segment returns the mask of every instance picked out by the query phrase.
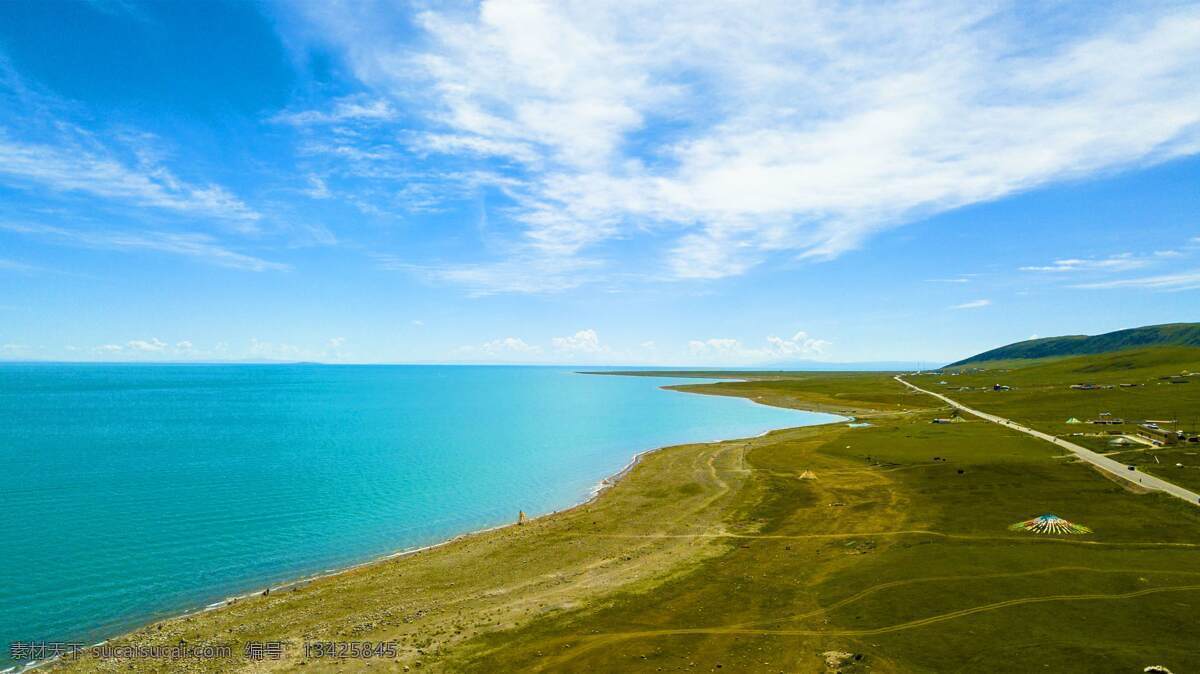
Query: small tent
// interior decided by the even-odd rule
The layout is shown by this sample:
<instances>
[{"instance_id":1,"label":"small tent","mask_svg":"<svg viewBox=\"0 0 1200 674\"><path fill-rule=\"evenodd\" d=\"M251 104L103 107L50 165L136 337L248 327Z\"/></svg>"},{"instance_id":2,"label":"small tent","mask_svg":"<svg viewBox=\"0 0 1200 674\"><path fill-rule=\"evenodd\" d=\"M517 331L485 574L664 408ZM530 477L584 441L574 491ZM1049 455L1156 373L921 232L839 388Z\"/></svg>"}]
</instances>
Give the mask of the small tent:
<instances>
[{"instance_id":1,"label":"small tent","mask_svg":"<svg viewBox=\"0 0 1200 674\"><path fill-rule=\"evenodd\" d=\"M1072 417L1065 421L1066 424L1078 424L1082 423L1078 418Z\"/></svg>"},{"instance_id":2,"label":"small tent","mask_svg":"<svg viewBox=\"0 0 1200 674\"><path fill-rule=\"evenodd\" d=\"M1041 534L1085 534L1092 533L1091 529L1085 526L1073 523L1052 514L1047 514L1011 525L1009 529L1013 531L1024 531Z\"/></svg>"}]
</instances>

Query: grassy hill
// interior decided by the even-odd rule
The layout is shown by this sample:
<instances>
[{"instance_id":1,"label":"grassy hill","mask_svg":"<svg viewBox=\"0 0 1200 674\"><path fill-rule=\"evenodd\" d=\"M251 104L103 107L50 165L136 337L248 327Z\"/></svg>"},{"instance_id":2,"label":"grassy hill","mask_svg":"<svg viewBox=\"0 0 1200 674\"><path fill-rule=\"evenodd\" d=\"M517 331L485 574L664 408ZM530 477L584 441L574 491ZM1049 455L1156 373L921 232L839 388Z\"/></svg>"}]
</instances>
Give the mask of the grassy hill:
<instances>
[{"instance_id":1,"label":"grassy hill","mask_svg":"<svg viewBox=\"0 0 1200 674\"><path fill-rule=\"evenodd\" d=\"M951 364L947 368L992 361L1100 354L1130 349L1157 346L1185 346L1200 347L1200 323L1175 323L1127 329L1094 336L1078 335L1031 339L990 350Z\"/></svg>"}]
</instances>

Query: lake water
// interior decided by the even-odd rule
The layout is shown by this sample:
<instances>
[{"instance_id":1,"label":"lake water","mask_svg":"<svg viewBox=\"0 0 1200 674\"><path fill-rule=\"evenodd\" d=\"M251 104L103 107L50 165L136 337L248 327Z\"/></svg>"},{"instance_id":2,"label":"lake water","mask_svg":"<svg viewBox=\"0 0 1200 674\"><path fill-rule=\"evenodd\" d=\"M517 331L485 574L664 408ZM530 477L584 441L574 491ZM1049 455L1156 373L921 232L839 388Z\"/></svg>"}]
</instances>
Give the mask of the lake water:
<instances>
[{"instance_id":1,"label":"lake water","mask_svg":"<svg viewBox=\"0 0 1200 674\"><path fill-rule=\"evenodd\" d=\"M586 499L600 480L624 467L638 451L671 444L755 435L770 429L827 422L837 417L755 405L746 400L663 391L657 387L680 380L582 375L565 368L523 367L255 365L221 366L0 364L0 641L5 659L10 641L97 641L150 621L293 578L345 566L397 550L431 544L463 532L514 521L521 508L530 516L568 507Z\"/></svg>"}]
</instances>

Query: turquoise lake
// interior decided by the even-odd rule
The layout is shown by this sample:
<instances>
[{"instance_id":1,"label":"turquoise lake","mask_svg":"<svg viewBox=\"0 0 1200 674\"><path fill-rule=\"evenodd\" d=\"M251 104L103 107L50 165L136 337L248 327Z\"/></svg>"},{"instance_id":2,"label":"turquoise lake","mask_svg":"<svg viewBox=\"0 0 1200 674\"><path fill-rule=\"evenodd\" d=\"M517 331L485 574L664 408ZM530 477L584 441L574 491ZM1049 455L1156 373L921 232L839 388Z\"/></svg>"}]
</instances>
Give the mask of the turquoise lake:
<instances>
[{"instance_id":1,"label":"turquoise lake","mask_svg":"<svg viewBox=\"0 0 1200 674\"><path fill-rule=\"evenodd\" d=\"M519 509L536 516L585 501L601 479L620 470L640 451L671 444L755 435L776 428L824 423L839 417L761 406L742 399L686 394L658 389L671 379L582 375L566 368L465 366L143 365L0 364L0 643L25 640L94 642L151 621L283 581L350 565L398 550L431 544L464 532L514 521Z\"/></svg>"}]
</instances>

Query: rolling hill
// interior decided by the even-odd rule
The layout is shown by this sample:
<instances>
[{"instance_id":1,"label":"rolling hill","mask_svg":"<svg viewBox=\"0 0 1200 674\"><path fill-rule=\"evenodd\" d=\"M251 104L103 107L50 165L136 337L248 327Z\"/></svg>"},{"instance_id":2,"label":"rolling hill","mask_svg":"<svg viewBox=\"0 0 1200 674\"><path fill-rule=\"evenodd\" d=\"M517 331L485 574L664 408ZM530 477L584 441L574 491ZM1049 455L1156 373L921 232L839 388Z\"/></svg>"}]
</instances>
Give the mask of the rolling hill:
<instances>
[{"instance_id":1,"label":"rolling hill","mask_svg":"<svg viewBox=\"0 0 1200 674\"><path fill-rule=\"evenodd\" d=\"M946 367L954 367L991 361L1100 354L1135 348L1158 346L1185 346L1200 347L1200 323L1174 323L1127 329L1093 336L1075 335L1026 340L990 350L951 364Z\"/></svg>"}]
</instances>

